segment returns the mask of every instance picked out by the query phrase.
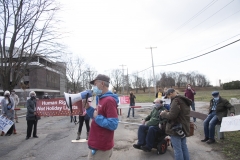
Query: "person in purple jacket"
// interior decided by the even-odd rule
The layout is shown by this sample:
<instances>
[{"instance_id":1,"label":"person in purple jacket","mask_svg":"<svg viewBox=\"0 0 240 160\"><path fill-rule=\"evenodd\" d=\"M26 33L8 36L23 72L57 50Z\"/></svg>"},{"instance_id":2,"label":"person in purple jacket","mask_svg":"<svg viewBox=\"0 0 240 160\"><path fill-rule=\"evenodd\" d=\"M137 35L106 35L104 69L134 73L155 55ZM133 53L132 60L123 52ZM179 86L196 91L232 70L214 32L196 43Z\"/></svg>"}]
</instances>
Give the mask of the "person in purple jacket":
<instances>
[{"instance_id":1,"label":"person in purple jacket","mask_svg":"<svg viewBox=\"0 0 240 160\"><path fill-rule=\"evenodd\" d=\"M191 107L193 111L195 111L195 107L194 96L196 93L194 89L192 88L190 84L187 84L187 87L185 91L185 97L186 97L192 100L192 104ZM194 117L193 116L193 121L196 122L196 118Z\"/></svg>"}]
</instances>

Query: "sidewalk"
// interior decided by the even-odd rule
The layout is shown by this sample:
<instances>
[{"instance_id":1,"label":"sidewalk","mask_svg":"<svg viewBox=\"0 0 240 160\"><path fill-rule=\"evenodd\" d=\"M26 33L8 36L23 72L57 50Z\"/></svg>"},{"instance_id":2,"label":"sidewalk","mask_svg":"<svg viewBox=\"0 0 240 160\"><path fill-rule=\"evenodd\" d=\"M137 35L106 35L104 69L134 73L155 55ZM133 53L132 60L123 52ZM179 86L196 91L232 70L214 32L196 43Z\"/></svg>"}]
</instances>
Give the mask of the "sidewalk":
<instances>
[{"instance_id":1,"label":"sidewalk","mask_svg":"<svg viewBox=\"0 0 240 160\"><path fill-rule=\"evenodd\" d=\"M138 125L134 125L119 123L118 129L115 132L115 145L113 154L111 159L118 160L122 159L129 160L134 159L143 160L147 159L156 160L163 159L170 160L174 159L174 155L173 150L171 146L169 146L166 153L162 155L157 155L157 150L153 148L151 152L145 152L141 150L133 149L132 145L137 142L137 135ZM198 119L196 123L197 127L193 136L187 138L187 143L191 160L224 160L224 155L214 150L211 145L209 145L200 141L203 137L203 121ZM126 118L128 110L128 105L121 105L122 111L122 116L119 116L119 120L123 122L128 122L140 124L143 118L144 118L151 112L151 108L141 109L135 109L135 117ZM196 102L196 108L200 110L205 110L201 107L206 104L204 103ZM146 105L152 105L147 103L143 103ZM143 104L136 104L137 105L143 105ZM218 145L217 143L212 145Z\"/></svg>"}]
</instances>

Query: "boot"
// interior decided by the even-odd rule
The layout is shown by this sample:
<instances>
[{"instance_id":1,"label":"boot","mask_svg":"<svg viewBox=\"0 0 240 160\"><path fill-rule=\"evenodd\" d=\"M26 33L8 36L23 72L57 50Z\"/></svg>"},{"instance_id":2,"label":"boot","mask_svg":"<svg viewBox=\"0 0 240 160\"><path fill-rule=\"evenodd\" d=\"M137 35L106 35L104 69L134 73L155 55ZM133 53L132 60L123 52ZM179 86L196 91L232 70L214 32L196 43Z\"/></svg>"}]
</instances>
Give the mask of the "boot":
<instances>
[{"instance_id":1,"label":"boot","mask_svg":"<svg viewBox=\"0 0 240 160\"><path fill-rule=\"evenodd\" d=\"M76 140L80 140L80 138L81 132L77 132L77 136Z\"/></svg>"},{"instance_id":2,"label":"boot","mask_svg":"<svg viewBox=\"0 0 240 160\"><path fill-rule=\"evenodd\" d=\"M86 132L86 140L88 140L89 134L89 132Z\"/></svg>"}]
</instances>

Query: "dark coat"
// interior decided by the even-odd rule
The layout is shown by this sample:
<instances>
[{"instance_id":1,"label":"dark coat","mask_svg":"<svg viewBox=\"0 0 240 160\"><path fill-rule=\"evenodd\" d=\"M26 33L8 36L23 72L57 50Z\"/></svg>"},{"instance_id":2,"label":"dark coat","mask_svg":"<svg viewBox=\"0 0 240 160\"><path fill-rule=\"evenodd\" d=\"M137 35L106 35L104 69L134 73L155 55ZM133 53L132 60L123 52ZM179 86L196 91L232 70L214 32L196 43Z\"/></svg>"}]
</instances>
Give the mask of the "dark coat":
<instances>
[{"instance_id":1,"label":"dark coat","mask_svg":"<svg viewBox=\"0 0 240 160\"><path fill-rule=\"evenodd\" d=\"M216 110L216 114L217 116L219 121L223 121L222 120L223 117L227 117L228 110L230 110L230 113L234 113L235 115L235 110L234 106L231 105L228 100L225 99L220 96L217 104ZM211 111L213 104L213 100L215 99L211 99L210 102L209 110L209 114L210 114L212 110Z\"/></svg>"},{"instance_id":2,"label":"dark coat","mask_svg":"<svg viewBox=\"0 0 240 160\"><path fill-rule=\"evenodd\" d=\"M36 115L34 115L34 111L36 111L36 99L31 99L31 98L27 100L27 106L26 104L27 108L26 120L36 120Z\"/></svg>"},{"instance_id":3,"label":"dark coat","mask_svg":"<svg viewBox=\"0 0 240 160\"><path fill-rule=\"evenodd\" d=\"M172 135L177 136L178 134L174 131L171 129L175 124L180 123L182 124L182 129L186 136L189 136L190 124L190 106L192 103L193 102L189 99L183 96L177 95L177 96L171 99L171 104L169 112L163 112L161 115L162 118L167 118L168 120L166 127L166 132L168 135Z\"/></svg>"},{"instance_id":4,"label":"dark coat","mask_svg":"<svg viewBox=\"0 0 240 160\"><path fill-rule=\"evenodd\" d=\"M130 94L130 106L134 106L135 104L135 98L136 98L134 94Z\"/></svg>"},{"instance_id":5,"label":"dark coat","mask_svg":"<svg viewBox=\"0 0 240 160\"><path fill-rule=\"evenodd\" d=\"M157 110L154 106L154 108L151 112L145 119L145 121L148 121L146 125L149 126L158 126L160 122L161 125L164 121L165 120L160 119L160 113L165 110L166 110L166 108L162 106L158 109Z\"/></svg>"}]
</instances>

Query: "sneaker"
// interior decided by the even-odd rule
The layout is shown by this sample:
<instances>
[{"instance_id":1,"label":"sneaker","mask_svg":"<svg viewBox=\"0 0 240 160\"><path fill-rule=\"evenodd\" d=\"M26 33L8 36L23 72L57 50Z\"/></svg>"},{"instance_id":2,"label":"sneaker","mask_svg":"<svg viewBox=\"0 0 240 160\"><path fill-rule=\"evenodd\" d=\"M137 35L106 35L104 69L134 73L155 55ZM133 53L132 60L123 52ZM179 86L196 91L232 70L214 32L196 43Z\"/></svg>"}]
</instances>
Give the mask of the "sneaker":
<instances>
[{"instance_id":1,"label":"sneaker","mask_svg":"<svg viewBox=\"0 0 240 160\"><path fill-rule=\"evenodd\" d=\"M209 140L209 138L205 137L205 139L201 140L201 142L205 142Z\"/></svg>"},{"instance_id":2,"label":"sneaker","mask_svg":"<svg viewBox=\"0 0 240 160\"><path fill-rule=\"evenodd\" d=\"M210 144L215 143L215 140L213 139L209 139L206 143Z\"/></svg>"},{"instance_id":3,"label":"sneaker","mask_svg":"<svg viewBox=\"0 0 240 160\"><path fill-rule=\"evenodd\" d=\"M145 146L141 146L141 149L146 152L151 152L151 148L150 150L145 144Z\"/></svg>"},{"instance_id":4,"label":"sneaker","mask_svg":"<svg viewBox=\"0 0 240 160\"><path fill-rule=\"evenodd\" d=\"M137 149L141 149L141 145L135 144L133 144L133 147Z\"/></svg>"}]
</instances>

